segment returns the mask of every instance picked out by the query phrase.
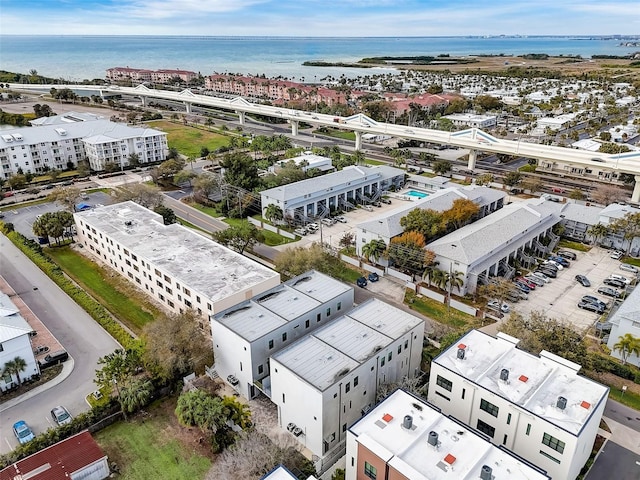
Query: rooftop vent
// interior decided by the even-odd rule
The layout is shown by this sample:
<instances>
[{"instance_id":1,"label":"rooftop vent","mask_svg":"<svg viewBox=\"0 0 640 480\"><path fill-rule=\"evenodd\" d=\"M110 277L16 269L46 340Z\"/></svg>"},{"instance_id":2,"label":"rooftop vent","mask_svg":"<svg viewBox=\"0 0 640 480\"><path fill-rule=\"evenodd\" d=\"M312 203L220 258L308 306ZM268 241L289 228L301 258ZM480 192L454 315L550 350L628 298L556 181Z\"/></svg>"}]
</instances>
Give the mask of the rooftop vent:
<instances>
[{"instance_id":1,"label":"rooftop vent","mask_svg":"<svg viewBox=\"0 0 640 480\"><path fill-rule=\"evenodd\" d=\"M444 460L447 464L452 465L455 463L456 459L456 457L451 454L447 454L444 459Z\"/></svg>"},{"instance_id":2,"label":"rooftop vent","mask_svg":"<svg viewBox=\"0 0 640 480\"><path fill-rule=\"evenodd\" d=\"M57 134L61 136L65 136L67 135L67 131L65 129L61 128L56 128L55 130Z\"/></svg>"},{"instance_id":3,"label":"rooftop vent","mask_svg":"<svg viewBox=\"0 0 640 480\"><path fill-rule=\"evenodd\" d=\"M582 401L580 405L583 408L588 410L589 408L590 410L591 404L589 402L583 401Z\"/></svg>"},{"instance_id":4,"label":"rooftop vent","mask_svg":"<svg viewBox=\"0 0 640 480\"><path fill-rule=\"evenodd\" d=\"M505 368L503 368L500 373L500 379L503 381L507 382L509 378L509 370Z\"/></svg>"},{"instance_id":5,"label":"rooftop vent","mask_svg":"<svg viewBox=\"0 0 640 480\"><path fill-rule=\"evenodd\" d=\"M13 137L10 135L2 135L3 140L8 143L14 142L13 141Z\"/></svg>"},{"instance_id":6,"label":"rooftop vent","mask_svg":"<svg viewBox=\"0 0 640 480\"><path fill-rule=\"evenodd\" d=\"M480 475L480 479L483 480L492 480L493 476L492 475L492 469L491 467L487 465L483 465L481 469Z\"/></svg>"},{"instance_id":7,"label":"rooftop vent","mask_svg":"<svg viewBox=\"0 0 640 480\"><path fill-rule=\"evenodd\" d=\"M524 375L521 375L519 378L519 379L521 382L526 383L528 381L528 377Z\"/></svg>"},{"instance_id":8,"label":"rooftop vent","mask_svg":"<svg viewBox=\"0 0 640 480\"><path fill-rule=\"evenodd\" d=\"M12 134L13 139L18 142L23 141L23 136L21 134L15 133L16 134Z\"/></svg>"},{"instance_id":9,"label":"rooftop vent","mask_svg":"<svg viewBox=\"0 0 640 480\"><path fill-rule=\"evenodd\" d=\"M410 415L405 415L403 421L402 425L404 429L411 430L412 428L412 424L413 426L412 420L412 416Z\"/></svg>"},{"instance_id":10,"label":"rooftop vent","mask_svg":"<svg viewBox=\"0 0 640 480\"><path fill-rule=\"evenodd\" d=\"M433 446L437 446L438 444L438 433L434 431L430 431L428 437L428 444Z\"/></svg>"},{"instance_id":11,"label":"rooftop vent","mask_svg":"<svg viewBox=\"0 0 640 480\"><path fill-rule=\"evenodd\" d=\"M385 422L389 423L393 418L393 416L391 414L385 413L382 418Z\"/></svg>"},{"instance_id":12,"label":"rooftop vent","mask_svg":"<svg viewBox=\"0 0 640 480\"><path fill-rule=\"evenodd\" d=\"M458 348L457 353L457 358L461 360L463 360L465 357L465 350L461 348Z\"/></svg>"},{"instance_id":13,"label":"rooftop vent","mask_svg":"<svg viewBox=\"0 0 640 480\"><path fill-rule=\"evenodd\" d=\"M567 400L565 397L559 396L557 400L556 406L561 410L563 410L565 409L567 404Z\"/></svg>"}]
</instances>

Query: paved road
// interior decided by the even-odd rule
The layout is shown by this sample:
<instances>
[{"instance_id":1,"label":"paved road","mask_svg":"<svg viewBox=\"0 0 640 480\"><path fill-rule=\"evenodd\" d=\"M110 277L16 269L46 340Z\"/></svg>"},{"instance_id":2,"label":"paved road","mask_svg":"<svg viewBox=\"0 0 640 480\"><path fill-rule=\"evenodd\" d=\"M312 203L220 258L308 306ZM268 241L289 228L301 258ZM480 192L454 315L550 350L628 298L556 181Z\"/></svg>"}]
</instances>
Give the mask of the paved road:
<instances>
[{"instance_id":1,"label":"paved road","mask_svg":"<svg viewBox=\"0 0 640 480\"><path fill-rule=\"evenodd\" d=\"M640 455L637 454L619 445L612 441L608 441L604 447L586 478L586 480L607 480L611 479L620 480L638 480L640 477Z\"/></svg>"},{"instance_id":2,"label":"paved road","mask_svg":"<svg viewBox=\"0 0 640 480\"><path fill-rule=\"evenodd\" d=\"M604 416L617 422L638 432L640 432L640 412L609 398L605 407ZM636 477L640 479L640 474Z\"/></svg>"},{"instance_id":3,"label":"paved road","mask_svg":"<svg viewBox=\"0 0 640 480\"><path fill-rule=\"evenodd\" d=\"M50 409L57 405L65 405L73 416L88 409L83 396L96 389L93 380L98 358L107 354L119 347L116 341L110 336L83 310L74 302L47 277L3 235L0 234L0 271L6 280L67 350L74 360L74 370L65 380L53 387L13 406L0 405L0 453L5 453L16 446L17 442L12 433L11 426L16 420L25 419L37 435L51 426L49 415Z\"/></svg>"}]
</instances>

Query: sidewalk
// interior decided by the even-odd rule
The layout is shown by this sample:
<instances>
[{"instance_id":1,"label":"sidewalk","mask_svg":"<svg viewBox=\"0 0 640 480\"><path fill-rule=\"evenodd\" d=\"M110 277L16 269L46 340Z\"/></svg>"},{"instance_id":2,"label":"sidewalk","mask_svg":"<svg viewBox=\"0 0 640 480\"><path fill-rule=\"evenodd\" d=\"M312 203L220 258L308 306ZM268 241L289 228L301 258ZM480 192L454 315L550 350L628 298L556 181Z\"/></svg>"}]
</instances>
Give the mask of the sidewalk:
<instances>
[{"instance_id":1,"label":"sidewalk","mask_svg":"<svg viewBox=\"0 0 640 480\"><path fill-rule=\"evenodd\" d=\"M60 374L48 382L33 389L19 396L0 404L0 412L2 412L47 390L59 384L69 377L73 371L75 366L73 357L69 357L67 361L62 364L63 368Z\"/></svg>"},{"instance_id":2,"label":"sidewalk","mask_svg":"<svg viewBox=\"0 0 640 480\"><path fill-rule=\"evenodd\" d=\"M603 419L607 424L611 430L610 436L608 439L625 448L639 455L640 455L640 435L638 432L607 417L603 417Z\"/></svg>"}]
</instances>

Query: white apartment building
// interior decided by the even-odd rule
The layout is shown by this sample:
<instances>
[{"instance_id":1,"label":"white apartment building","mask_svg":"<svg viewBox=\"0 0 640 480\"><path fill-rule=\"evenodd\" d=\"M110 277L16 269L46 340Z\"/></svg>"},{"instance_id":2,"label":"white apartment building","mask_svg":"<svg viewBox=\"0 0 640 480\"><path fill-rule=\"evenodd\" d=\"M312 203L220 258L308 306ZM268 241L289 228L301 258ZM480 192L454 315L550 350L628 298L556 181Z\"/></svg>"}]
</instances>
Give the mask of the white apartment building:
<instances>
[{"instance_id":1,"label":"white apartment building","mask_svg":"<svg viewBox=\"0 0 640 480\"><path fill-rule=\"evenodd\" d=\"M611 329L607 345L611 350L611 355L617 358L621 358L621 352L618 350L614 350L614 345L619 342L620 337L630 333L633 337L640 339L640 289L635 287L629 295L615 312L608 320L611 324ZM632 352L627 359L627 363L640 367L640 356Z\"/></svg>"},{"instance_id":2,"label":"white apartment building","mask_svg":"<svg viewBox=\"0 0 640 480\"><path fill-rule=\"evenodd\" d=\"M423 198L419 198L409 203L405 203L399 207L379 216L372 220L358 224L356 228L356 249L359 256L363 246L375 239L383 240L387 246L393 238L403 233L404 229L400 223L401 219L406 216L414 209L429 209L442 212L450 208L456 199L465 199L470 200L477 204L479 208L478 218L481 218L503 207L505 195L502 191L486 187L468 186L464 187L456 186L437 191ZM386 259L379 259L380 264L385 265Z\"/></svg>"},{"instance_id":3,"label":"white apartment building","mask_svg":"<svg viewBox=\"0 0 640 480\"><path fill-rule=\"evenodd\" d=\"M104 170L106 163L113 163L122 168L129 165L128 156L133 153L138 154L140 164L164 160L169 152L165 133L151 128L134 127L99 119L85 121L72 121L68 123L58 123L52 120L37 127L25 127L3 130L0 134L0 175L6 178L17 173L20 168L25 173L41 173L51 169L63 170L70 167L75 168L79 161L88 159L91 170L99 171Z\"/></svg>"},{"instance_id":4,"label":"white apartment building","mask_svg":"<svg viewBox=\"0 0 640 480\"><path fill-rule=\"evenodd\" d=\"M373 410L349 428L347 436L346 480L450 480L549 480L549 476L536 467L505 449L494 445L484 436L458 421L441 413L439 409L421 399L402 390L396 390Z\"/></svg>"},{"instance_id":5,"label":"white apartment building","mask_svg":"<svg viewBox=\"0 0 640 480\"><path fill-rule=\"evenodd\" d=\"M205 318L278 285L281 281L278 273L193 231L178 224L164 225L162 216L131 201L120 203L74 213L78 242L84 246L88 252L112 268L171 312L178 313L191 308Z\"/></svg>"},{"instance_id":6,"label":"white apartment building","mask_svg":"<svg viewBox=\"0 0 640 480\"><path fill-rule=\"evenodd\" d=\"M275 204L281 208L286 218L295 219L304 223L315 217L328 215L330 211L337 209L351 209L358 203L369 203L379 199L383 192L393 187L397 188L404 184L405 173L403 170L387 166L368 167L364 166L350 166L339 171L266 190L261 192L261 206L263 213L270 204Z\"/></svg>"},{"instance_id":7,"label":"white apartment building","mask_svg":"<svg viewBox=\"0 0 640 480\"><path fill-rule=\"evenodd\" d=\"M372 299L355 308L343 316L321 327L289 346L272 355L270 362L271 378L271 400L277 405L280 426L289 430L303 445L319 458L332 458L343 453L348 427L375 406L377 389L381 384L398 382L405 377L413 377L419 374L425 321L377 299Z\"/></svg>"},{"instance_id":8,"label":"white apartment building","mask_svg":"<svg viewBox=\"0 0 640 480\"><path fill-rule=\"evenodd\" d=\"M497 116L493 115L484 115L465 113L446 115L441 118L450 120L455 126L465 126L475 128L487 128L495 126L497 123Z\"/></svg>"},{"instance_id":9,"label":"white apartment building","mask_svg":"<svg viewBox=\"0 0 640 480\"><path fill-rule=\"evenodd\" d=\"M7 294L0 292L0 372L3 371L6 363L13 360L17 357L21 358L27 363L24 371L20 373L20 382L40 373L37 362L33 353L29 335L32 329L28 323L21 315L18 308L11 300ZM14 374L6 374L0 377L0 390L5 390L19 384L18 377Z\"/></svg>"},{"instance_id":10,"label":"white apartment building","mask_svg":"<svg viewBox=\"0 0 640 480\"><path fill-rule=\"evenodd\" d=\"M256 397L261 391L271 398L270 356L352 309L354 301L354 288L319 272L312 270L257 295L251 299L240 303L211 316L211 328L214 344L215 371L244 397L250 399Z\"/></svg>"},{"instance_id":11,"label":"white apartment building","mask_svg":"<svg viewBox=\"0 0 640 480\"><path fill-rule=\"evenodd\" d=\"M497 338L473 329L432 361L428 399L444 413L485 434L495 444L502 446L544 470L555 480L574 480L590 455L604 410L609 389L578 374L581 366L543 350L538 357L516 348L518 339L499 333Z\"/></svg>"}]
</instances>

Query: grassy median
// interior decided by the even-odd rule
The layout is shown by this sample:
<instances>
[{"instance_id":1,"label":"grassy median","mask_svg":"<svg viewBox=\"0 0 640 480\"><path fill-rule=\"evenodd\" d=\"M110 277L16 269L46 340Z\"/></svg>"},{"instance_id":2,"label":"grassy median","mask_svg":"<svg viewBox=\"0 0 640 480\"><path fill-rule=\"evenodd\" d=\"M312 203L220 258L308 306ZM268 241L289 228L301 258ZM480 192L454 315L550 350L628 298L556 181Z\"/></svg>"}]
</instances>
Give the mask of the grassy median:
<instances>
[{"instance_id":1,"label":"grassy median","mask_svg":"<svg viewBox=\"0 0 640 480\"><path fill-rule=\"evenodd\" d=\"M155 128L167 133L167 140L170 148L176 148L180 153L189 157L200 157L200 152L202 147L206 147L212 152L223 146L227 146L229 142L229 137L207 130L205 126L197 128L193 126L176 123L164 120L147 122L148 126Z\"/></svg>"}]
</instances>

